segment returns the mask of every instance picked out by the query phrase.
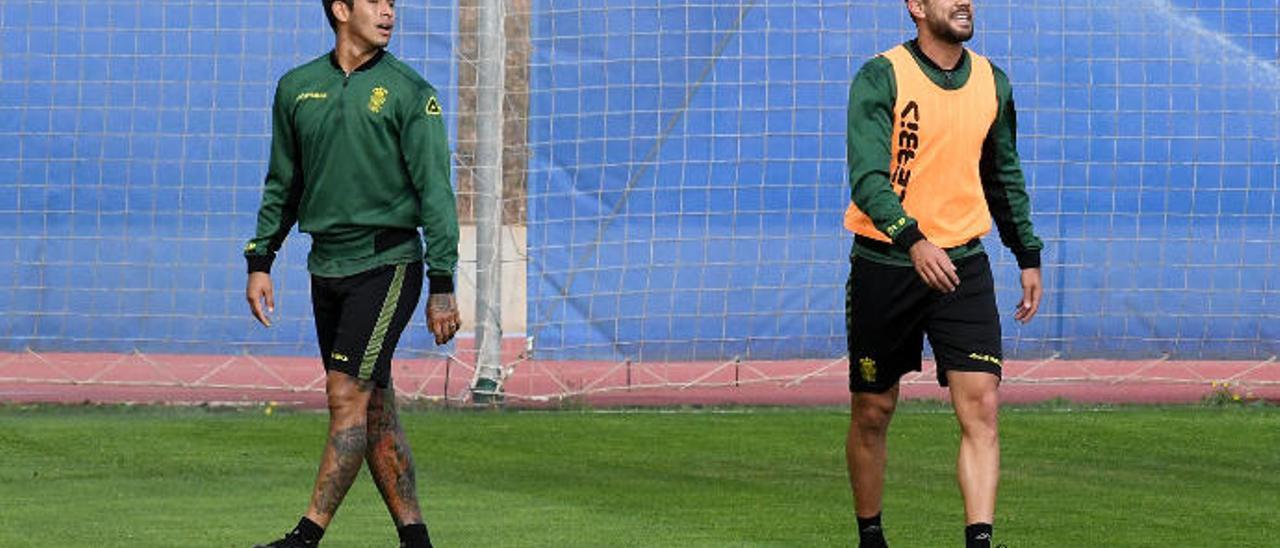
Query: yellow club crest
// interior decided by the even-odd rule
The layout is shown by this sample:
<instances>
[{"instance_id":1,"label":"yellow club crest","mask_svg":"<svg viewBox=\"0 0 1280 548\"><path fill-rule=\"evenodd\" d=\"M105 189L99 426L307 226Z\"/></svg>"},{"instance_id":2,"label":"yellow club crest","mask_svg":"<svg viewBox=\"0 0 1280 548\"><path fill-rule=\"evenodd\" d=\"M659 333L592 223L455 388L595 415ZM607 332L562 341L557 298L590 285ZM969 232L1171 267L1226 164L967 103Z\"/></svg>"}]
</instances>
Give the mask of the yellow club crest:
<instances>
[{"instance_id":1,"label":"yellow club crest","mask_svg":"<svg viewBox=\"0 0 1280 548\"><path fill-rule=\"evenodd\" d=\"M372 90L368 106L369 110L374 113L379 113L384 105L389 93L387 89L382 87L377 87Z\"/></svg>"},{"instance_id":2,"label":"yellow club crest","mask_svg":"<svg viewBox=\"0 0 1280 548\"><path fill-rule=\"evenodd\" d=\"M863 379L867 382L875 382L876 376L876 362L872 359L868 357L864 357L859 360L860 370Z\"/></svg>"},{"instance_id":3,"label":"yellow club crest","mask_svg":"<svg viewBox=\"0 0 1280 548\"><path fill-rule=\"evenodd\" d=\"M438 116L442 115L442 110L435 96L429 97L429 99L425 107L426 114Z\"/></svg>"}]
</instances>

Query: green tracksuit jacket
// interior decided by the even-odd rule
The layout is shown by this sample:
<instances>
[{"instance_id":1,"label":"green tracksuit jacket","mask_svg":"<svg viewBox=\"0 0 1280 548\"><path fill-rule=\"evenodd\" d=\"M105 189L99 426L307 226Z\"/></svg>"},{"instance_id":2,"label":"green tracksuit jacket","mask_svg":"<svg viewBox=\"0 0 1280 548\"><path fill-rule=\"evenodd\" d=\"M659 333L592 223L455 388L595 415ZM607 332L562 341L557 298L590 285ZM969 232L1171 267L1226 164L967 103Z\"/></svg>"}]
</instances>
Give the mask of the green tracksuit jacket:
<instances>
[{"instance_id":1,"label":"green tracksuit jacket","mask_svg":"<svg viewBox=\"0 0 1280 548\"><path fill-rule=\"evenodd\" d=\"M313 238L307 270L320 277L344 277L384 265L425 260L432 294L452 292L452 276L456 267L459 235L455 200L450 181L450 158L444 120L435 89L416 72L383 50L347 76L330 53L289 71L279 81L273 103L273 133L269 166L255 236L244 248L249 271L269 272L274 257L294 223Z\"/></svg>"},{"instance_id":2,"label":"green tracksuit jacket","mask_svg":"<svg viewBox=\"0 0 1280 548\"><path fill-rule=\"evenodd\" d=\"M908 225L894 234L892 246L867 239L856 239L852 254L886 264L910 266L909 247L923 237L914 220L906 214L889 181L893 111L897 93L893 67L888 59L878 55L864 64L851 84L847 120L847 152L852 201L869 216L877 228L884 232L889 224L906 217ZM983 144L979 168L985 198L1003 244L1011 250L1021 268L1039 267L1042 242L1034 233L1031 221L1029 200L1016 146L1016 115L1011 88L1006 74L993 64L997 102L997 115ZM943 89L958 89L968 81L972 60L966 52L956 69L944 71L924 55L913 39L905 45L928 78ZM946 250L953 260L982 252L982 244L977 243Z\"/></svg>"}]
</instances>

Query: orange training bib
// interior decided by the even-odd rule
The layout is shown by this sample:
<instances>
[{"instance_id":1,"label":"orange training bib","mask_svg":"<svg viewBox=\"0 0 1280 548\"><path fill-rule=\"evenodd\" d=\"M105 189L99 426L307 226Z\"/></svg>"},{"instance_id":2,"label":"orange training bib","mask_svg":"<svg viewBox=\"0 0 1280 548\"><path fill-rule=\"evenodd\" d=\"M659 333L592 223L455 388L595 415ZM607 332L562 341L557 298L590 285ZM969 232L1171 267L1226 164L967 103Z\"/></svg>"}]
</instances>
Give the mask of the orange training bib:
<instances>
[{"instance_id":1,"label":"orange training bib","mask_svg":"<svg viewBox=\"0 0 1280 548\"><path fill-rule=\"evenodd\" d=\"M994 121L998 107L993 70L988 60L970 51L971 69L967 83L957 90L946 90L934 84L922 70L906 47L900 46L881 54L892 63L897 89L891 139L890 183L908 215L915 218L921 231L928 240L942 248L955 247L990 232L991 219L984 196L979 169L983 143ZM850 203L845 214L845 227L856 234L886 242L892 241L876 228L866 214Z\"/></svg>"}]
</instances>

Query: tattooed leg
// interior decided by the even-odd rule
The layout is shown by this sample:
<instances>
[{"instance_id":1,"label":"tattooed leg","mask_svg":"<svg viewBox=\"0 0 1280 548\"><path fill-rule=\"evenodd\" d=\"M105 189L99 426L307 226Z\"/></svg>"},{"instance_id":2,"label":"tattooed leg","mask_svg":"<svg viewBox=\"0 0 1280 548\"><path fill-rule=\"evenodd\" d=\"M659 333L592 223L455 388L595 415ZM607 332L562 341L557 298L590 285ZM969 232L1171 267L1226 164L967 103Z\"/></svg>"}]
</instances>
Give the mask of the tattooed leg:
<instances>
[{"instance_id":1,"label":"tattooed leg","mask_svg":"<svg viewBox=\"0 0 1280 548\"><path fill-rule=\"evenodd\" d=\"M392 387L374 388L368 409L368 440L366 458L375 483L397 527L423 522L416 492L415 468L410 448L398 418L395 402L395 393Z\"/></svg>"},{"instance_id":2,"label":"tattooed leg","mask_svg":"<svg viewBox=\"0 0 1280 548\"><path fill-rule=\"evenodd\" d=\"M360 470L368 445L366 411L371 398L373 383L369 381L362 381L340 372L329 372L327 379L327 389L330 417L328 442L324 451L308 511L307 517L322 527L327 527Z\"/></svg>"}]
</instances>

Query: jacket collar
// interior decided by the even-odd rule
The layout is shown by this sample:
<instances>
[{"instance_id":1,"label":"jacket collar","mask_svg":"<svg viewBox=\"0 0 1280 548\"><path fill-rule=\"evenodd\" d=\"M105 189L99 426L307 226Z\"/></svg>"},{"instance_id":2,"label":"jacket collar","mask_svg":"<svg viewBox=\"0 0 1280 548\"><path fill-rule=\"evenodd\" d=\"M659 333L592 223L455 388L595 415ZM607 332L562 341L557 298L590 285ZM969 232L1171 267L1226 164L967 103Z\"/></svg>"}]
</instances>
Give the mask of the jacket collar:
<instances>
[{"instance_id":1,"label":"jacket collar","mask_svg":"<svg viewBox=\"0 0 1280 548\"><path fill-rule=\"evenodd\" d=\"M379 49L376 53L352 72L353 73L369 70L378 64L386 54L386 49ZM328 56L331 66L340 72L345 72L338 62L336 55L336 50L331 50Z\"/></svg>"},{"instance_id":2,"label":"jacket collar","mask_svg":"<svg viewBox=\"0 0 1280 548\"><path fill-rule=\"evenodd\" d=\"M968 48L962 48L962 54L954 68L948 69L944 69L940 67L920 49L918 42L915 38L906 43L908 50L919 60L930 68L941 73L955 72L966 66L969 60L969 55Z\"/></svg>"}]
</instances>

